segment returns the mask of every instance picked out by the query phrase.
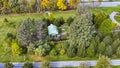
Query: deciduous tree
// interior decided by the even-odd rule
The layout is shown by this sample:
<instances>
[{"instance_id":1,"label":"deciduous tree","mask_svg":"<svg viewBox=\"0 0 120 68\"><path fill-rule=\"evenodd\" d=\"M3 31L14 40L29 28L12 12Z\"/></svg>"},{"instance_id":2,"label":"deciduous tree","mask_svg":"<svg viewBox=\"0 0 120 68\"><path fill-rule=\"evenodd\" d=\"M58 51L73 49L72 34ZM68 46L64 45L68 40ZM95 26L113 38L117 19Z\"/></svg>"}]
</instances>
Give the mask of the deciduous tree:
<instances>
[{"instance_id":1,"label":"deciduous tree","mask_svg":"<svg viewBox=\"0 0 120 68\"><path fill-rule=\"evenodd\" d=\"M58 0L57 5L59 8L59 9L64 10L68 9L67 8L66 4L64 3L67 1L63 0Z\"/></svg>"}]
</instances>

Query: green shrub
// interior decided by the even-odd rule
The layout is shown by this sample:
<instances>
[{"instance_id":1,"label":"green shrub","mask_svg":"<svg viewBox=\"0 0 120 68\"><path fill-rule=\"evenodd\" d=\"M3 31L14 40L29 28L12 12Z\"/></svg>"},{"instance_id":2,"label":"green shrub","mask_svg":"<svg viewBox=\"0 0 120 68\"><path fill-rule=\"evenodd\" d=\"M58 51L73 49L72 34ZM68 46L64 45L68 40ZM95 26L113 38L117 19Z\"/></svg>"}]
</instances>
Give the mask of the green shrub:
<instances>
[{"instance_id":1,"label":"green shrub","mask_svg":"<svg viewBox=\"0 0 120 68\"><path fill-rule=\"evenodd\" d=\"M11 49L12 47L12 54L16 56L18 56L22 54L22 49L15 40L14 42L13 40L12 44Z\"/></svg>"},{"instance_id":2,"label":"green shrub","mask_svg":"<svg viewBox=\"0 0 120 68\"><path fill-rule=\"evenodd\" d=\"M53 13L49 13L48 16L49 22L52 24L54 22L55 18Z\"/></svg>"},{"instance_id":3,"label":"green shrub","mask_svg":"<svg viewBox=\"0 0 120 68\"><path fill-rule=\"evenodd\" d=\"M52 46L56 45L55 44L55 42L54 41L50 41L49 45L50 44Z\"/></svg>"},{"instance_id":4,"label":"green shrub","mask_svg":"<svg viewBox=\"0 0 120 68\"><path fill-rule=\"evenodd\" d=\"M33 64L29 62L25 62L22 67L23 68L34 68Z\"/></svg>"},{"instance_id":5,"label":"green shrub","mask_svg":"<svg viewBox=\"0 0 120 68\"><path fill-rule=\"evenodd\" d=\"M59 27L60 26L64 24L64 20L63 17L59 17L54 20L53 24Z\"/></svg>"},{"instance_id":6,"label":"green shrub","mask_svg":"<svg viewBox=\"0 0 120 68\"><path fill-rule=\"evenodd\" d=\"M13 68L14 66L12 63L8 62L4 64L4 68Z\"/></svg>"},{"instance_id":7,"label":"green shrub","mask_svg":"<svg viewBox=\"0 0 120 68\"><path fill-rule=\"evenodd\" d=\"M69 44L66 40L66 42L63 42L62 45L62 49L63 49L67 50L69 46Z\"/></svg>"},{"instance_id":8,"label":"green shrub","mask_svg":"<svg viewBox=\"0 0 120 68\"><path fill-rule=\"evenodd\" d=\"M51 23L52 24L48 18L43 18L42 21L44 21L47 25L48 27Z\"/></svg>"},{"instance_id":9,"label":"green shrub","mask_svg":"<svg viewBox=\"0 0 120 68\"><path fill-rule=\"evenodd\" d=\"M83 62L79 64L81 65L77 68L90 68L85 62Z\"/></svg>"},{"instance_id":10,"label":"green shrub","mask_svg":"<svg viewBox=\"0 0 120 68\"><path fill-rule=\"evenodd\" d=\"M52 68L52 66L51 66L49 61L45 60L41 63L40 68Z\"/></svg>"},{"instance_id":11,"label":"green shrub","mask_svg":"<svg viewBox=\"0 0 120 68\"><path fill-rule=\"evenodd\" d=\"M56 49L52 49L50 52L51 57L52 56L56 56L58 53Z\"/></svg>"},{"instance_id":12,"label":"green shrub","mask_svg":"<svg viewBox=\"0 0 120 68\"><path fill-rule=\"evenodd\" d=\"M67 22L69 25L73 22L74 18L70 17L67 19Z\"/></svg>"},{"instance_id":13,"label":"green shrub","mask_svg":"<svg viewBox=\"0 0 120 68\"><path fill-rule=\"evenodd\" d=\"M8 26L9 23L7 18L4 18L2 25L4 26Z\"/></svg>"},{"instance_id":14,"label":"green shrub","mask_svg":"<svg viewBox=\"0 0 120 68\"><path fill-rule=\"evenodd\" d=\"M109 19L105 19L107 20L104 20L101 24L99 28L99 32L104 36L108 35L112 33L112 29L113 29L111 21Z\"/></svg>"},{"instance_id":15,"label":"green shrub","mask_svg":"<svg viewBox=\"0 0 120 68\"><path fill-rule=\"evenodd\" d=\"M104 12L100 12L96 14L94 19L95 27L98 29L103 21L107 19L107 17L105 13Z\"/></svg>"},{"instance_id":16,"label":"green shrub","mask_svg":"<svg viewBox=\"0 0 120 68\"><path fill-rule=\"evenodd\" d=\"M39 47L35 49L35 55L39 56L43 56L47 55L46 50L43 46L39 46Z\"/></svg>"},{"instance_id":17,"label":"green shrub","mask_svg":"<svg viewBox=\"0 0 120 68\"><path fill-rule=\"evenodd\" d=\"M60 55L64 55L66 53L65 49L61 49L60 51Z\"/></svg>"},{"instance_id":18,"label":"green shrub","mask_svg":"<svg viewBox=\"0 0 120 68\"><path fill-rule=\"evenodd\" d=\"M46 52L48 55L51 49L50 45L49 45L46 43L42 46L46 49Z\"/></svg>"},{"instance_id":19,"label":"green shrub","mask_svg":"<svg viewBox=\"0 0 120 68\"><path fill-rule=\"evenodd\" d=\"M98 61L97 62L96 66L94 67L97 68L112 68L112 66L110 64L110 59L109 58L104 56L100 56Z\"/></svg>"}]
</instances>

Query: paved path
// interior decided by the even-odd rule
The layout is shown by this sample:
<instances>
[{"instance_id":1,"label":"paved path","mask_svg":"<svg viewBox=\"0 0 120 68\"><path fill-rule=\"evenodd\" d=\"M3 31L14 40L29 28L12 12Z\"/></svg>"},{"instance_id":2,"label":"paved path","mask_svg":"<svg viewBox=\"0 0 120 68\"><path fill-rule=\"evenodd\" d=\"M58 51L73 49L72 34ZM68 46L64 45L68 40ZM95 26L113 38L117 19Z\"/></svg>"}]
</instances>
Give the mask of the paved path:
<instances>
[{"instance_id":1,"label":"paved path","mask_svg":"<svg viewBox=\"0 0 120 68\"><path fill-rule=\"evenodd\" d=\"M66 66L75 67L79 66L81 62L84 62L88 64L88 66L95 66L96 65L96 61L94 60L88 61L90 60L86 61L61 61L51 62L52 67L56 68L59 67L65 67ZM120 60L111 60L111 65L116 66L120 66ZM22 68L23 63L12 63L14 64L14 68ZM40 68L39 67L41 63L42 62L33 62L33 66L36 68ZM0 68L4 68L4 64L2 63L0 63Z\"/></svg>"}]
</instances>

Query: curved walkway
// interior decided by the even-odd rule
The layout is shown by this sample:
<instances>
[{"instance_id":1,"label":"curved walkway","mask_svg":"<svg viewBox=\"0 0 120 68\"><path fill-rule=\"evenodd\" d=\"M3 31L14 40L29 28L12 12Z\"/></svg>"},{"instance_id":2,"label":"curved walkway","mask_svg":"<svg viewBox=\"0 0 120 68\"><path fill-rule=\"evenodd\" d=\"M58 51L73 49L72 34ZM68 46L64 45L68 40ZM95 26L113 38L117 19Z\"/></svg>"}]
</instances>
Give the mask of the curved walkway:
<instances>
[{"instance_id":1,"label":"curved walkway","mask_svg":"<svg viewBox=\"0 0 120 68\"><path fill-rule=\"evenodd\" d=\"M87 60L85 61L62 61L50 62L53 68L54 67L55 68L60 67L64 67L68 66L71 67L75 67L79 66L81 62L84 62L88 64L88 66L95 66L97 61L95 60L89 60L91 61ZM111 65L116 66L120 66L120 60L111 60ZM12 63L14 64L14 68L22 68L23 63ZM36 68L40 68L39 67L41 63L42 62L32 62L34 67ZM4 64L2 63L0 63L0 68L4 68Z\"/></svg>"}]
</instances>

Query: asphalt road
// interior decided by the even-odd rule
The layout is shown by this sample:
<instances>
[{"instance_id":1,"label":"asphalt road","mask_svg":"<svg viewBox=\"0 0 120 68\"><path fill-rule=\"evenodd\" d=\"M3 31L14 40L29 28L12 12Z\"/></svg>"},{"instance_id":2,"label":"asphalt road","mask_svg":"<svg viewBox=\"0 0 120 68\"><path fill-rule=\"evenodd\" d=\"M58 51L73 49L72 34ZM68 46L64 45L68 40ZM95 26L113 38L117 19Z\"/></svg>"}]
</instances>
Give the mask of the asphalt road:
<instances>
[{"instance_id":1,"label":"asphalt road","mask_svg":"<svg viewBox=\"0 0 120 68\"><path fill-rule=\"evenodd\" d=\"M96 65L96 61L94 60L88 61L90 60L86 61L61 61L55 62L51 62L51 64L53 68L62 67L67 67L65 66L74 67L79 66L81 62L83 62L87 63L88 66L95 66ZM120 66L120 60L111 60L111 65L116 66ZM14 64L14 68L22 68L23 63L12 63ZM41 63L42 62L32 62L34 67L36 68L40 68L39 67ZM0 68L4 68L4 63L0 63Z\"/></svg>"}]
</instances>

